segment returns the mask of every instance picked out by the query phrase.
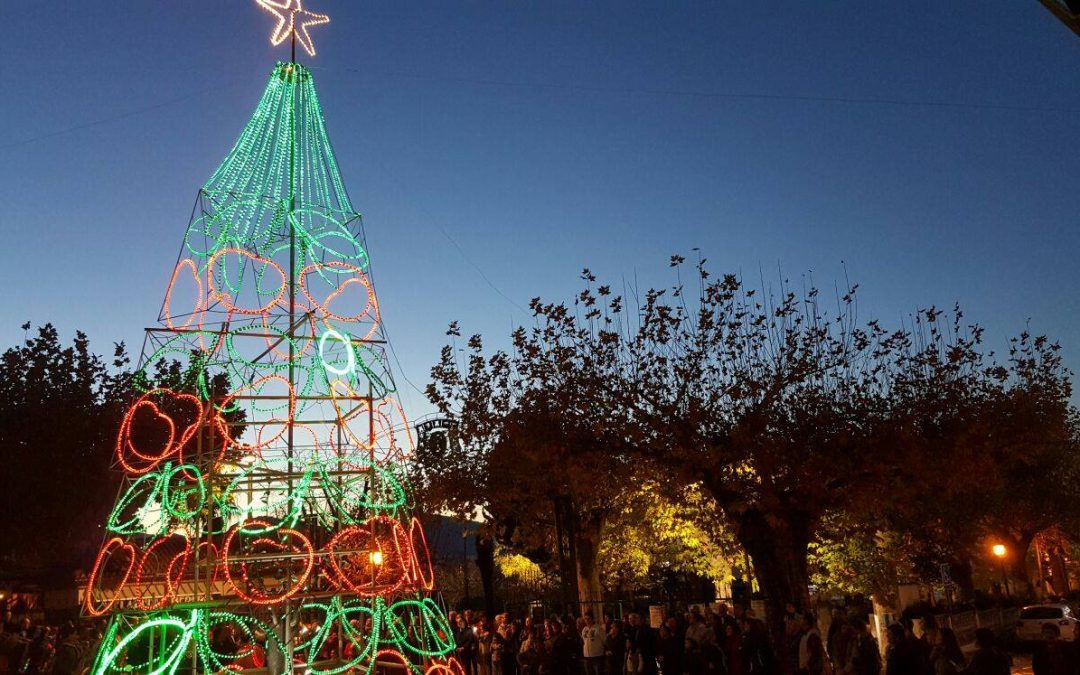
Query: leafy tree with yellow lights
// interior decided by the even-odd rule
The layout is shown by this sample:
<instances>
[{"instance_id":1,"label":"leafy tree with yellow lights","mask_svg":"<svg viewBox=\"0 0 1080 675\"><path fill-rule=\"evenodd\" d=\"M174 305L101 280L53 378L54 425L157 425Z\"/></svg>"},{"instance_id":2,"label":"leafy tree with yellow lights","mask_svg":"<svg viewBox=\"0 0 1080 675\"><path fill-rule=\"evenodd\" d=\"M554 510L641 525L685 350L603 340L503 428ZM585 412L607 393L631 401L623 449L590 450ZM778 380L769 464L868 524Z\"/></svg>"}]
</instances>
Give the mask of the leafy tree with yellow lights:
<instances>
[{"instance_id":1,"label":"leafy tree with yellow lights","mask_svg":"<svg viewBox=\"0 0 1080 675\"><path fill-rule=\"evenodd\" d=\"M616 500L617 510L610 518L603 534L599 558L601 562L601 575L605 588L616 591L633 590L655 586L661 574L678 573L694 575L718 584L730 580L732 568L741 556L741 551L731 535L714 516L715 507L697 485L666 489L655 481L644 480L639 486L627 490Z\"/></svg>"}]
</instances>

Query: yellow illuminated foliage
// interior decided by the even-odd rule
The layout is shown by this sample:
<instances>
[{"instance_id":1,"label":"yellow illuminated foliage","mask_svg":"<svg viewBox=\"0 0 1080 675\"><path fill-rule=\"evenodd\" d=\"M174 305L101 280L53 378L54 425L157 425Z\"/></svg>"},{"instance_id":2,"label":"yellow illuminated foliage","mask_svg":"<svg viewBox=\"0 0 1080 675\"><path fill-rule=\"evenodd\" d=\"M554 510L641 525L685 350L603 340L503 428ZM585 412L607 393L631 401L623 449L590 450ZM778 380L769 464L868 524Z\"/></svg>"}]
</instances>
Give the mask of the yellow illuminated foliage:
<instances>
[{"instance_id":1,"label":"yellow illuminated foliage","mask_svg":"<svg viewBox=\"0 0 1080 675\"><path fill-rule=\"evenodd\" d=\"M717 583L727 580L733 563L741 554L730 535L715 521L715 509L697 485L680 491L676 499L666 495L655 482L645 482L636 490L626 495L605 531L599 555L604 583L608 588L634 588L657 581L656 575L663 572L689 573L706 577Z\"/></svg>"}]
</instances>

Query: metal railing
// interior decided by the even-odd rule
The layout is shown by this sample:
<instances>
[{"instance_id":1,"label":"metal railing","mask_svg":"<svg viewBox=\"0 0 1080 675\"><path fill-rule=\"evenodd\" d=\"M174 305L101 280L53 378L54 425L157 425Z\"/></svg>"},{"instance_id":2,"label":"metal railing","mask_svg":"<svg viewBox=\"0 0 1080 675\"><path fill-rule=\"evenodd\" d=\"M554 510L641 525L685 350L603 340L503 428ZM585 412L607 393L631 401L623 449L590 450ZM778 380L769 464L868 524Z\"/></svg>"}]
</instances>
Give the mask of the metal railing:
<instances>
[{"instance_id":1,"label":"metal railing","mask_svg":"<svg viewBox=\"0 0 1080 675\"><path fill-rule=\"evenodd\" d=\"M958 640L961 645L971 644L974 640L974 633L979 628L990 628L998 631L1015 624L1019 615L1019 607L997 607L983 610L972 610L950 614L941 614L934 617L938 626L948 626L955 632Z\"/></svg>"}]
</instances>

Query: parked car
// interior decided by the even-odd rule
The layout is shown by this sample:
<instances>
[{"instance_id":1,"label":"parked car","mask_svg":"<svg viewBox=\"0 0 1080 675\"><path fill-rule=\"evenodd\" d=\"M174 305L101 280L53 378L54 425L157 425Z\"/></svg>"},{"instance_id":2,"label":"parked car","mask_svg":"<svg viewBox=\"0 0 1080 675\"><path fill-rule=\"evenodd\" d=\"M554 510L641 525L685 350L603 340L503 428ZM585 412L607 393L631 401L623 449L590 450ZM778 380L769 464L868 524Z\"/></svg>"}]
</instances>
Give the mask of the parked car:
<instances>
[{"instance_id":1,"label":"parked car","mask_svg":"<svg viewBox=\"0 0 1080 675\"><path fill-rule=\"evenodd\" d=\"M1016 626L1016 635L1019 640L1043 640L1042 632L1043 626L1050 625L1058 629L1062 641L1073 641L1080 637L1080 621L1070 606L1065 604L1040 604L1027 606L1021 610Z\"/></svg>"}]
</instances>

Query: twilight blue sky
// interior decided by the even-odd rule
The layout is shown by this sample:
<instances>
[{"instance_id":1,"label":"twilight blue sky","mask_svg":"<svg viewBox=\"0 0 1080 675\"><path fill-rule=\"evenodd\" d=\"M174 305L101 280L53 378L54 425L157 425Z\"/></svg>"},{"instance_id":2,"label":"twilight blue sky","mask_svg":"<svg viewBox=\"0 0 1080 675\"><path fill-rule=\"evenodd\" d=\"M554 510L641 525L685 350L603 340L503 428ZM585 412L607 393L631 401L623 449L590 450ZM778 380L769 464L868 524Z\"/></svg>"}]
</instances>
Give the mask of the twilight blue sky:
<instances>
[{"instance_id":1,"label":"twilight blue sky","mask_svg":"<svg viewBox=\"0 0 1080 675\"><path fill-rule=\"evenodd\" d=\"M861 314L894 325L918 306L962 304L998 350L1026 324L1063 342L1069 364L1080 371L1078 284L1080 164L1080 41L1033 0L750 2L307 0L310 9L330 13L333 24L314 29L316 78L333 143L355 204L363 212L384 318L407 378L422 388L452 318L500 346L532 296L569 299L585 265L612 282L667 283L667 257L699 246L717 271L813 278L825 287L847 274L862 285ZM67 1L0 2L0 287L0 347L22 339L19 323L54 321L66 334L86 329L99 352L121 339L137 348L157 312L197 190L233 143L255 104L274 62L288 53L267 43L273 20L248 0ZM430 408L402 381L405 402L415 415Z\"/></svg>"}]
</instances>

